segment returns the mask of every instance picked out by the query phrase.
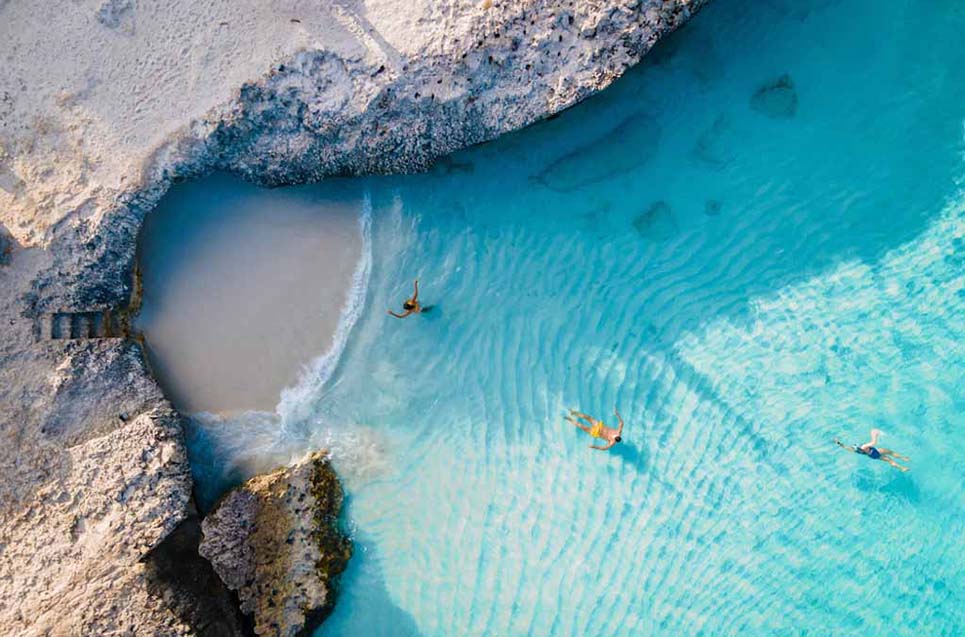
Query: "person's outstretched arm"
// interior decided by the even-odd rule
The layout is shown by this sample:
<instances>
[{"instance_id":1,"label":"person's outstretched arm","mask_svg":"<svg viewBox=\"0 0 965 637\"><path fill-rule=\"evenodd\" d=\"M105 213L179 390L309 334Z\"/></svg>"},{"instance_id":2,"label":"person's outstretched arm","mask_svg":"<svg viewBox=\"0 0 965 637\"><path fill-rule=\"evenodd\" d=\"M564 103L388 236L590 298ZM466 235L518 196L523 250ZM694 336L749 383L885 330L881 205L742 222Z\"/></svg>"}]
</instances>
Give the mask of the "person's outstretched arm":
<instances>
[{"instance_id":1,"label":"person's outstretched arm","mask_svg":"<svg viewBox=\"0 0 965 637\"><path fill-rule=\"evenodd\" d=\"M879 436L881 432L880 430L875 428L870 431L871 440L861 447L873 446L871 447L877 447L877 443Z\"/></svg>"},{"instance_id":2,"label":"person's outstretched arm","mask_svg":"<svg viewBox=\"0 0 965 637\"><path fill-rule=\"evenodd\" d=\"M622 437L622 431L624 427L624 422L616 407L614 407L614 416L618 419L619 425L617 435Z\"/></svg>"},{"instance_id":3,"label":"person's outstretched arm","mask_svg":"<svg viewBox=\"0 0 965 637\"><path fill-rule=\"evenodd\" d=\"M615 442L611 441L608 445L604 446L589 445L590 448L598 450L609 450L610 448L614 446Z\"/></svg>"},{"instance_id":4,"label":"person's outstretched arm","mask_svg":"<svg viewBox=\"0 0 965 637\"><path fill-rule=\"evenodd\" d=\"M851 447L842 443L836 438L835 437L834 442L835 444L849 452L855 452L855 450Z\"/></svg>"},{"instance_id":5,"label":"person's outstretched arm","mask_svg":"<svg viewBox=\"0 0 965 637\"><path fill-rule=\"evenodd\" d=\"M405 318L414 312L411 310L407 310L402 314L398 314L391 310L389 310L386 312L394 317L401 319Z\"/></svg>"},{"instance_id":6,"label":"person's outstretched arm","mask_svg":"<svg viewBox=\"0 0 965 637\"><path fill-rule=\"evenodd\" d=\"M418 286L418 280L417 278L414 282L414 293L412 299L413 303L417 302L418 298L419 291Z\"/></svg>"}]
</instances>

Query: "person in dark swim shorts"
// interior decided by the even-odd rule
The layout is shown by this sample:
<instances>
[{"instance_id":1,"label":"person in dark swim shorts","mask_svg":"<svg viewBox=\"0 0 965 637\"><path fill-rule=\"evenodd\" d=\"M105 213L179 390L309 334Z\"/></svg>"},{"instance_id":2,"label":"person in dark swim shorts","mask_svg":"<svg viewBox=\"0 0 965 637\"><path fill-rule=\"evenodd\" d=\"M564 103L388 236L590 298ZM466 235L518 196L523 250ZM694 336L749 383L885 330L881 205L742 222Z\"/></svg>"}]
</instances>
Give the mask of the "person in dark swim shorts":
<instances>
[{"instance_id":1,"label":"person in dark swim shorts","mask_svg":"<svg viewBox=\"0 0 965 637\"><path fill-rule=\"evenodd\" d=\"M895 458L907 461L911 458L899 454L892 450L877 446L878 440L881 433L880 429L872 429L870 433L871 437L870 441L862 445L854 445L850 446L842 443L837 439L834 439L835 444L848 451L864 455L874 460L883 460L893 467L904 472L908 471L909 467L904 466L895 461Z\"/></svg>"}]
</instances>

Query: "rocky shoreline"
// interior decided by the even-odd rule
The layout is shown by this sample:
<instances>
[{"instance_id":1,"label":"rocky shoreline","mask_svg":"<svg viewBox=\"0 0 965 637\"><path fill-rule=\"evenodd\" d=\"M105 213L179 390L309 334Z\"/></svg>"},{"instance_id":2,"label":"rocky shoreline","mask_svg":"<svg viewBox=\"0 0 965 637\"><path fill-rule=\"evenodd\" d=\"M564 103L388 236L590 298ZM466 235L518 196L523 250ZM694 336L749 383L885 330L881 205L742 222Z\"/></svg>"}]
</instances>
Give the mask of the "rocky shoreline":
<instances>
[{"instance_id":1,"label":"rocky shoreline","mask_svg":"<svg viewBox=\"0 0 965 637\"><path fill-rule=\"evenodd\" d=\"M610 84L666 34L687 21L704 0L597 2L590 0L414 4L391 30L398 8L388 0L370 0L362 13L325 5L342 30L307 32L304 45L279 57L270 49L259 63L268 73L235 89L232 99L201 114L180 113L120 100L105 120L95 113L112 95L98 90L108 78L90 78L86 88L57 93L52 67L14 69L0 86L0 384L0 623L10 635L173 635L296 634L303 619L263 621L258 592L236 585L241 608L254 613L253 623L236 611L235 598L221 583L234 571L218 560L226 554L207 536L222 525L198 520L180 419L151 377L136 338L127 338L124 316L137 308L136 239L142 220L173 182L223 168L265 185L301 183L333 175L420 171L440 156L552 115ZM333 476L311 481L324 461L315 456L304 465L252 479L266 485L301 483L315 504L291 515L268 543L296 529L330 529L342 495ZM95 14L111 17L83 27L108 31L103 39L133 37L151 27L150 7L108 0ZM149 136L112 148L112 122L136 121L146 107L163 113L172 130L159 143ZM35 17L0 3L0 30L28 32ZM333 560L325 571L334 574L343 568L347 549L336 531L324 532ZM247 508L224 508L229 499L261 491L251 482L222 503L218 517L258 515ZM328 581L313 585L310 605L322 612L331 605ZM19 59L23 53L10 44L0 46L7 59ZM287 25L303 29L309 18L290 16ZM194 557L195 545L215 566ZM307 516L327 515L324 525ZM202 37L191 46L208 46Z\"/></svg>"},{"instance_id":2,"label":"rocky shoreline","mask_svg":"<svg viewBox=\"0 0 965 637\"><path fill-rule=\"evenodd\" d=\"M333 608L335 599L335 579L346 567L352 551L351 541L337 528L343 495L339 481L324 452L317 452L295 465L255 477L226 494L204 519L199 554L210 562L221 579L239 597L241 611L254 619L254 633L291 636L310 633Z\"/></svg>"}]
</instances>

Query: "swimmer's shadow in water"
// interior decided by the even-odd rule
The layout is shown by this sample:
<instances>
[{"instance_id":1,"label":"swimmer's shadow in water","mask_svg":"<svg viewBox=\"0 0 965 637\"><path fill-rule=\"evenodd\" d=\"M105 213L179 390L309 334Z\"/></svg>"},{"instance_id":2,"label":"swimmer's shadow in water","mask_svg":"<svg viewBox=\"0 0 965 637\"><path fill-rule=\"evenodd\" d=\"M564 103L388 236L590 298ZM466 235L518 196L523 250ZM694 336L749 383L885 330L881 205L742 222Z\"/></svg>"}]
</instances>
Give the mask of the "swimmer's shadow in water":
<instances>
[{"instance_id":1,"label":"swimmer's shadow in water","mask_svg":"<svg viewBox=\"0 0 965 637\"><path fill-rule=\"evenodd\" d=\"M890 495L901 498L912 504L918 504L921 499L921 494L917 484L909 473L901 473L881 461L881 466L869 466L859 469L852 478L852 484L859 490L868 493L876 492Z\"/></svg>"},{"instance_id":2,"label":"swimmer's shadow in water","mask_svg":"<svg viewBox=\"0 0 965 637\"><path fill-rule=\"evenodd\" d=\"M648 455L645 448L638 447L634 442L622 442L615 445L608 452L616 456L626 465L642 473L646 470L647 466Z\"/></svg>"},{"instance_id":3,"label":"swimmer's shadow in water","mask_svg":"<svg viewBox=\"0 0 965 637\"><path fill-rule=\"evenodd\" d=\"M441 317L442 313L441 307L437 304L423 306L420 313L420 317L428 320L432 320L437 319Z\"/></svg>"}]
</instances>

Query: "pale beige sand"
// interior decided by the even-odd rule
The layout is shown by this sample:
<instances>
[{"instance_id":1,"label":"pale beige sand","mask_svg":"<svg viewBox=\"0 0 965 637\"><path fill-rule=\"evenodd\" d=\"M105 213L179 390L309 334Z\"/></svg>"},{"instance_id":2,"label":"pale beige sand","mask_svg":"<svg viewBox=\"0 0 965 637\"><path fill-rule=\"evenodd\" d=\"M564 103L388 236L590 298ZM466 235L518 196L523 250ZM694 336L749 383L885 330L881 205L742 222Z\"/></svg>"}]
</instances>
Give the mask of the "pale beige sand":
<instances>
[{"instance_id":1,"label":"pale beige sand","mask_svg":"<svg viewBox=\"0 0 965 637\"><path fill-rule=\"evenodd\" d=\"M144 332L154 373L176 407L185 413L208 412L228 414L249 410L273 411L282 389L295 383L302 367L329 350L361 253L360 206L357 194L341 191L339 183L267 191L221 174L174 188L145 222L138 255L143 268L144 302L137 324Z\"/></svg>"},{"instance_id":2,"label":"pale beige sand","mask_svg":"<svg viewBox=\"0 0 965 637\"><path fill-rule=\"evenodd\" d=\"M348 58L381 57L381 52L359 24L383 25L394 50L420 49L426 38L405 19L393 20L395 3L345 3L284 0L265 2L226 0L173 0L169 1L97 0L0 2L0 125L0 208L11 206L18 223L7 225L21 243L39 244L45 230L73 209L83 217L104 188L123 191L155 157L178 131L231 99L242 84L266 74L276 63L306 49L323 49ZM427 11L423 0L418 11Z\"/></svg>"}]
</instances>

